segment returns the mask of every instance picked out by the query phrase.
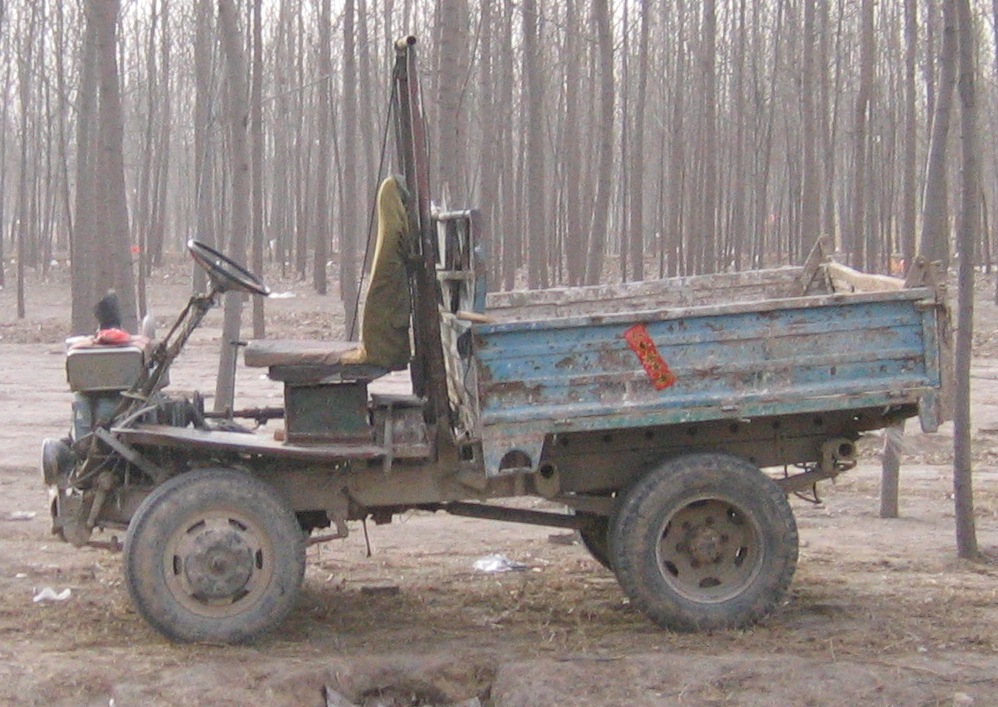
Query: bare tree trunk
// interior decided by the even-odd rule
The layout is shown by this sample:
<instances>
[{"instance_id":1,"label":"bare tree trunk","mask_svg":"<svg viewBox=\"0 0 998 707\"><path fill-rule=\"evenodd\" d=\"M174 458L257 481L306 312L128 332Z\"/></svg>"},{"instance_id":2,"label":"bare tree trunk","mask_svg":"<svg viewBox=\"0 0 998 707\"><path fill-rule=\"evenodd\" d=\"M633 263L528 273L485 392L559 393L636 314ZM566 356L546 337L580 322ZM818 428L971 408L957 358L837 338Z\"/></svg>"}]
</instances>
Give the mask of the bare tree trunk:
<instances>
[{"instance_id":1,"label":"bare tree trunk","mask_svg":"<svg viewBox=\"0 0 998 707\"><path fill-rule=\"evenodd\" d=\"M917 178L917 135L916 86L917 20L917 0L905 0L905 107L903 143L904 147L902 187L902 219L901 232L902 254L906 267L910 267L915 255L917 207L916 182Z\"/></svg>"},{"instance_id":2,"label":"bare tree trunk","mask_svg":"<svg viewBox=\"0 0 998 707\"><path fill-rule=\"evenodd\" d=\"M936 55L936 28L937 4L936 0L926 0L925 4L926 10L924 14L925 18L925 55L930 58L923 63L923 79L925 84L926 106L926 112L931 122L936 113L936 91L937 87L936 78L936 67L938 62L934 59Z\"/></svg>"},{"instance_id":3,"label":"bare tree trunk","mask_svg":"<svg viewBox=\"0 0 998 707\"><path fill-rule=\"evenodd\" d=\"M161 265L166 234L167 212L167 203L169 191L169 168L171 156L172 100L176 80L172 73L171 56L172 42L169 0L161 0L160 74L163 78L161 89L162 94L156 152L157 156L153 177L151 210L147 234L146 263L149 268Z\"/></svg>"},{"instance_id":4,"label":"bare tree trunk","mask_svg":"<svg viewBox=\"0 0 998 707\"><path fill-rule=\"evenodd\" d=\"M994 61L993 80L998 80L998 0L992 0L992 25L994 28L993 39L994 43L993 50ZM993 241L998 242L998 214L992 220L995 232ZM996 278L995 284L994 301L998 305L998 278ZM994 155L993 161L995 165L995 171L998 172L998 150ZM0 273L0 284L2 284L2 273Z\"/></svg>"},{"instance_id":5,"label":"bare tree trunk","mask_svg":"<svg viewBox=\"0 0 998 707\"><path fill-rule=\"evenodd\" d=\"M361 118L357 126L361 147L361 166L360 213L362 214L363 244L367 243L373 235L370 219L371 207L375 202L380 175L376 174L378 167L376 160L376 134L381 135L376 126L382 125L375 104L373 87L382 85L379 77L373 77L370 56L373 47L369 38L368 26L369 20L376 16L377 12L370 12L367 0L356 0L356 50L359 70L358 95L359 114ZM366 268L368 263L361 263L361 269Z\"/></svg>"},{"instance_id":6,"label":"bare tree trunk","mask_svg":"<svg viewBox=\"0 0 998 707\"><path fill-rule=\"evenodd\" d=\"M76 183L75 204L76 224L71 249L72 334L82 334L93 330L92 307L98 290L96 280L97 244L97 211L95 169L96 164L97 104L97 30L88 7L86 25L80 60L80 77L76 132Z\"/></svg>"},{"instance_id":7,"label":"bare tree trunk","mask_svg":"<svg viewBox=\"0 0 998 707\"><path fill-rule=\"evenodd\" d=\"M524 41L523 52L523 74L525 78L526 166L526 194L528 286L532 288L547 286L547 260L548 256L545 199L547 191L543 131L544 116L542 71L538 15L538 4L533 0L524 0L522 5Z\"/></svg>"},{"instance_id":8,"label":"bare tree trunk","mask_svg":"<svg viewBox=\"0 0 998 707\"><path fill-rule=\"evenodd\" d=\"M887 427L884 432L880 505L880 517L886 519L899 517L899 485L900 457L902 449L905 424L903 420Z\"/></svg>"},{"instance_id":9,"label":"bare tree trunk","mask_svg":"<svg viewBox=\"0 0 998 707\"><path fill-rule=\"evenodd\" d=\"M974 24L970 0L945 0L955 4L959 30L959 92L961 103L961 119L962 139L961 224L957 235L959 258L958 315L956 338L954 430L954 497L958 554L961 558L972 559L979 557L975 526L972 477L972 436L970 402L970 373L973 335L974 257L980 222L979 168L978 159Z\"/></svg>"},{"instance_id":10,"label":"bare tree trunk","mask_svg":"<svg viewBox=\"0 0 998 707\"><path fill-rule=\"evenodd\" d=\"M335 135L330 128L332 68L331 53L331 0L321 0L319 19L319 71L322 78L317 88L318 106L318 143L316 193L315 235L313 270L313 286L318 294L323 295L327 294L327 265L331 230L330 225L329 192L328 176L330 169L330 141Z\"/></svg>"},{"instance_id":11,"label":"bare tree trunk","mask_svg":"<svg viewBox=\"0 0 998 707\"><path fill-rule=\"evenodd\" d=\"M282 276L286 276L292 250L291 236L294 232L293 186L291 182L293 171L291 121L282 120L274 122L271 152L273 185L270 194L269 234L275 244L271 256L279 261ZM280 2L274 66L274 83L278 86L286 85L291 79L293 64L290 46L292 42L291 34L290 3L286 0ZM279 92L275 104L279 114L286 116L291 114L294 104L287 92Z\"/></svg>"},{"instance_id":12,"label":"bare tree trunk","mask_svg":"<svg viewBox=\"0 0 998 707\"><path fill-rule=\"evenodd\" d=\"M680 273L680 256L683 242L684 220L684 174L686 159L684 132L685 108L685 90L687 59L685 43L685 0L678 0L676 12L678 25L677 48L675 63L675 94L672 101L672 112L669 159L666 232L663 238L668 245L667 266L668 275L673 276Z\"/></svg>"},{"instance_id":13,"label":"bare tree trunk","mask_svg":"<svg viewBox=\"0 0 998 707\"><path fill-rule=\"evenodd\" d=\"M638 54L639 58L638 82L631 150L631 177L629 226L630 230L630 267L633 280L644 280L644 257L645 253L644 232L645 150L645 115L649 62L649 43L651 19L651 3L643 3L640 18L641 25Z\"/></svg>"},{"instance_id":14,"label":"bare tree trunk","mask_svg":"<svg viewBox=\"0 0 998 707\"><path fill-rule=\"evenodd\" d=\"M519 263L519 257L522 234L515 221L518 213L515 191L513 143L511 125L513 118L513 92L514 72L513 49L513 12L514 6L512 0L506 0L503 4L502 29L502 42L499 52L501 56L499 90L499 98L496 104L503 112L500 127L499 151L501 160L502 186L501 206L504 224L502 231L501 279L503 289L510 290L514 288L516 283L516 269Z\"/></svg>"},{"instance_id":15,"label":"bare tree trunk","mask_svg":"<svg viewBox=\"0 0 998 707\"><path fill-rule=\"evenodd\" d=\"M771 169L775 115L775 111L769 110L758 122L755 139L756 151L754 210L754 223L753 234L756 238L752 263L756 267L762 267L770 237L771 225L769 221L768 194L771 177ZM777 91L777 73L774 69L770 78L766 100L771 104L775 104ZM778 4L777 22L775 31L779 35L783 30L784 22L783 1ZM771 61L775 67L779 67L781 62L780 46L777 42ZM759 22L758 14L754 14L754 24ZM759 7L758 3L754 7L754 12L758 13Z\"/></svg>"},{"instance_id":16,"label":"bare tree trunk","mask_svg":"<svg viewBox=\"0 0 998 707\"><path fill-rule=\"evenodd\" d=\"M942 262L945 270L949 261L949 213L947 191L947 177L946 154L954 85L956 81L956 70L958 45L956 8L953 0L943 0L943 35L938 84L936 89L935 110L933 117L925 184L920 252L930 260Z\"/></svg>"},{"instance_id":17,"label":"bare tree trunk","mask_svg":"<svg viewBox=\"0 0 998 707\"><path fill-rule=\"evenodd\" d=\"M587 284L596 284L601 281L608 229L609 208L612 185L614 101L615 97L613 66L613 41L608 0L594 0L593 9L599 54L600 82L599 157L597 171L597 190L592 217L587 257L586 280Z\"/></svg>"},{"instance_id":18,"label":"bare tree trunk","mask_svg":"<svg viewBox=\"0 0 998 707\"><path fill-rule=\"evenodd\" d=\"M151 2L149 9L150 13L148 35L146 50L146 111L142 155L142 161L137 194L133 203L134 218L133 223L133 242L138 244L138 305L140 317L147 312L146 296L146 277L149 271L148 248L148 226L150 221L152 173L155 154L153 139L158 93L159 79L157 75L155 44L156 34L160 15L156 2Z\"/></svg>"},{"instance_id":19,"label":"bare tree trunk","mask_svg":"<svg viewBox=\"0 0 998 707\"><path fill-rule=\"evenodd\" d=\"M612 233L608 233L612 241L615 235L618 246L618 269L621 282L627 282L631 279L629 274L630 260L630 219L629 200L631 196L631 155L630 150L631 106L630 42L631 26L629 3L624 2L621 10L620 25L621 39L619 43L620 68L618 80L620 87L620 125L619 146L620 154L619 169L615 187L620 202L616 209L619 216ZM615 209L611 194L611 212Z\"/></svg>"},{"instance_id":20,"label":"bare tree trunk","mask_svg":"<svg viewBox=\"0 0 998 707\"><path fill-rule=\"evenodd\" d=\"M264 146L263 113L262 107L263 65L262 0L254 0L252 9L253 17L253 63L251 95L252 169L252 232L251 261L253 271L260 277L263 273L264 230L263 161ZM253 306L252 323L253 338L265 338L265 326L264 297L252 297ZM328 81L323 84L328 87Z\"/></svg>"},{"instance_id":21,"label":"bare tree trunk","mask_svg":"<svg viewBox=\"0 0 998 707\"><path fill-rule=\"evenodd\" d=\"M116 290L120 302L123 327L129 331L137 330L137 317L134 278L129 241L129 227L123 153L123 118L120 91L117 50L117 25L120 4L118 0L90 0L93 16L97 24L97 61L99 73L99 120L96 162L97 206L102 217L101 230L105 235L100 244L96 281L100 288L112 287Z\"/></svg>"},{"instance_id":22,"label":"bare tree trunk","mask_svg":"<svg viewBox=\"0 0 998 707\"><path fill-rule=\"evenodd\" d=\"M357 79L355 31L355 0L346 0L344 8L343 39L343 57L342 120L341 124L343 167L341 178L343 186L343 229L340 235L340 293L345 314L346 339L353 339L357 331L357 305L359 284L357 280L356 255L358 239L357 233L360 221L357 215L360 190L357 184L357 170L358 156L355 139L357 132Z\"/></svg>"},{"instance_id":23,"label":"bare tree trunk","mask_svg":"<svg viewBox=\"0 0 998 707\"><path fill-rule=\"evenodd\" d=\"M565 243L565 256L569 284L581 285L585 279L586 245L583 226L583 201L581 191L581 166L582 152L579 148L581 67L580 30L577 0L566 0L564 54L565 66L565 103L561 150L564 163L565 185L564 198L566 214Z\"/></svg>"},{"instance_id":24,"label":"bare tree trunk","mask_svg":"<svg viewBox=\"0 0 998 707\"><path fill-rule=\"evenodd\" d=\"M804 30L801 50L802 60L802 79L801 92L802 108L801 115L803 150L803 173L801 183L801 240L796 244L799 249L805 249L820 236L820 208L819 177L817 157L817 117L815 113L815 104L816 88L814 58L815 54L815 35L816 15L815 0L805 0L804 9Z\"/></svg>"},{"instance_id":25,"label":"bare tree trunk","mask_svg":"<svg viewBox=\"0 0 998 707\"><path fill-rule=\"evenodd\" d=\"M717 182L716 55L716 7L715 0L703 0L702 46L701 58L704 86L704 112L703 195L701 220L702 240L700 246L702 254L701 271L705 273L712 273L717 271L717 207L718 203Z\"/></svg>"},{"instance_id":26,"label":"bare tree trunk","mask_svg":"<svg viewBox=\"0 0 998 707\"><path fill-rule=\"evenodd\" d=\"M172 37L170 33L171 26L168 0L161 0L162 26L160 52L160 73L164 78L162 104L160 112L160 122L157 140L157 159L152 191L152 206L148 233L147 237L148 263L150 267L156 267L162 264L162 257L166 232L169 186L169 171L171 155L172 103L173 87L177 83L172 71L171 59Z\"/></svg>"},{"instance_id":27,"label":"bare tree trunk","mask_svg":"<svg viewBox=\"0 0 998 707\"><path fill-rule=\"evenodd\" d=\"M439 17L439 45L440 68L437 84L438 112L437 129L439 194L451 199L447 206L452 208L463 204L466 197L461 172L464 161L463 155L462 92L467 71L465 64L467 37L467 0L440 0ZM524 9L524 23L531 21L525 4Z\"/></svg>"},{"instance_id":28,"label":"bare tree trunk","mask_svg":"<svg viewBox=\"0 0 998 707\"><path fill-rule=\"evenodd\" d=\"M746 60L748 37L746 22L747 0L738 0L738 22L735 49L733 88L736 126L734 169L734 182L731 186L732 202L732 216L731 220L732 240L732 259L734 270L741 270L744 250L748 244L750 230L746 205L746 196L750 188L746 165L747 122L749 114L746 105Z\"/></svg>"},{"instance_id":29,"label":"bare tree trunk","mask_svg":"<svg viewBox=\"0 0 998 707\"><path fill-rule=\"evenodd\" d=\"M302 280L306 278L310 225L307 216L311 209L308 199L309 169L309 155L311 154L307 128L305 124L306 102L306 92L297 91L295 95L295 173L294 177L295 191L295 239L294 243L295 257L295 271L298 278ZM303 14L300 1L293 14L297 24L297 32L293 34L298 40L294 51L297 55L295 66L295 79L298 85L305 85L305 73L304 58L307 53L304 49L305 35Z\"/></svg>"},{"instance_id":30,"label":"bare tree trunk","mask_svg":"<svg viewBox=\"0 0 998 707\"><path fill-rule=\"evenodd\" d=\"M854 264L864 264L867 223L867 166L869 113L871 109L871 97L873 78L874 46L874 0L862 0L862 18L860 60L860 82L855 105L853 204L851 230L844 239L848 255Z\"/></svg>"},{"instance_id":31,"label":"bare tree trunk","mask_svg":"<svg viewBox=\"0 0 998 707\"><path fill-rule=\"evenodd\" d=\"M821 86L821 107L817 113L820 126L824 191L822 229L824 235L834 236L836 232L836 126L835 119L838 113L841 76L840 66L842 61L840 48L842 31L840 20L835 33L834 52L831 46L832 27L829 4L831 0L820 0L819 13L819 23L821 27L821 39L819 43L819 66L828 68L820 72L819 82ZM829 73L834 71L834 83ZM834 63L830 60L834 55Z\"/></svg>"},{"instance_id":32,"label":"bare tree trunk","mask_svg":"<svg viewBox=\"0 0 998 707\"><path fill-rule=\"evenodd\" d=\"M22 42L18 52L18 72L20 116L20 149L17 209L14 222L16 226L16 283L17 317L22 320L26 315L25 290L25 267L27 230L31 222L29 215L29 175L31 168L29 161L29 143L31 139L29 131L30 97L33 52L33 41L35 37L35 11L29 11L20 17ZM29 24L24 28L23 23Z\"/></svg>"},{"instance_id":33,"label":"bare tree trunk","mask_svg":"<svg viewBox=\"0 0 998 707\"><path fill-rule=\"evenodd\" d=\"M210 246L215 247L214 210L214 187L209 150L212 115L211 104L212 50L214 34L212 24L212 0L198 0L196 8L194 57L195 67L195 92L194 158L195 168L194 200L197 226L195 238ZM205 292L207 279L204 270L194 264L193 287L194 292Z\"/></svg>"},{"instance_id":34,"label":"bare tree trunk","mask_svg":"<svg viewBox=\"0 0 998 707\"><path fill-rule=\"evenodd\" d=\"M4 247L5 239L5 199L0 196L0 288L6 288ZM7 130L0 130L0 195L6 194L7 170L1 166L6 165L7 147ZM3 95L9 95L10 88L12 83L12 70L13 62L7 61L4 82L2 87ZM8 125L9 101L3 101L0 110L0 125ZM0 0L0 28L1 30L6 19L5 4ZM9 38L7 44L8 50L10 45ZM0 32L0 38L5 34Z\"/></svg>"},{"instance_id":35,"label":"bare tree trunk","mask_svg":"<svg viewBox=\"0 0 998 707\"><path fill-rule=\"evenodd\" d=\"M497 265L501 254L493 241L502 231L497 227L501 214L499 199L499 187L500 181L498 132L501 121L498 107L495 102L497 84L498 62L493 44L494 8L493 3L482 3L480 9L481 47L479 127L481 133L480 164L480 203L483 231L479 231L479 242L487 248L491 266L486 283L494 289L497 279L493 276L499 272Z\"/></svg>"},{"instance_id":36,"label":"bare tree trunk","mask_svg":"<svg viewBox=\"0 0 998 707\"><path fill-rule=\"evenodd\" d=\"M231 231L227 248L229 256L238 262L245 262L246 238L250 220L249 208L250 196L249 163L250 159L247 132L248 111L244 43L238 27L238 14L233 0L218 0L218 25L227 71L226 77L228 102L227 115L229 125L231 162L230 171L232 190L230 227ZM235 371L242 305L242 293L229 291L224 297L224 312L222 337L214 406L216 412L232 411L234 401Z\"/></svg>"}]
</instances>

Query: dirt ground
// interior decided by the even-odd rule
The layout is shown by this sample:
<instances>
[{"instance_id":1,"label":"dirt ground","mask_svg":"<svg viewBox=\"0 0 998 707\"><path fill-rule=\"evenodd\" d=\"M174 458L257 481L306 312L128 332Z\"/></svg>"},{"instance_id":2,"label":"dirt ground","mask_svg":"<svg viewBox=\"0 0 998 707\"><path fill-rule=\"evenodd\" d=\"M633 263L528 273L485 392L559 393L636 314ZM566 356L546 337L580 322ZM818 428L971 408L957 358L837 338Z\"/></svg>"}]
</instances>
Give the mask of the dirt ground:
<instances>
[{"instance_id":1,"label":"dirt ground","mask_svg":"<svg viewBox=\"0 0 998 707\"><path fill-rule=\"evenodd\" d=\"M879 437L866 440L861 466L823 488L821 505L793 500L802 542L799 568L786 603L761 625L745 630L681 636L657 629L629 606L613 577L564 531L415 513L370 531L373 556L368 559L360 526L344 541L311 548L302 600L287 623L253 646L172 645L147 626L129 605L117 554L95 549L76 550L50 536L45 492L37 469L40 441L65 434L71 416L62 355L69 310L67 274L57 269L28 283L28 317L17 321L13 286L0 292L0 443L7 451L0 460L0 704L49 705L468 705L944 705L998 705L998 564L956 560L950 458L951 426L934 435L918 434L910 422L902 476L901 519L879 520ZM977 531L981 548L993 558L998 551L998 346L992 336L998 315L990 299L992 283L982 282L977 315L979 334L973 373ZM337 299L309 294L305 286L273 277L270 284L284 295L267 303L268 332L302 338L341 335L342 315ZM213 312L171 374L174 388L213 391L221 316ZM188 267L177 265L154 277L152 305L162 327L172 320L186 294ZM278 404L281 390L256 370L240 369L238 404ZM528 566L525 571L489 575L473 570L475 560L495 552ZM72 592L63 602L32 602L44 587Z\"/></svg>"}]
</instances>

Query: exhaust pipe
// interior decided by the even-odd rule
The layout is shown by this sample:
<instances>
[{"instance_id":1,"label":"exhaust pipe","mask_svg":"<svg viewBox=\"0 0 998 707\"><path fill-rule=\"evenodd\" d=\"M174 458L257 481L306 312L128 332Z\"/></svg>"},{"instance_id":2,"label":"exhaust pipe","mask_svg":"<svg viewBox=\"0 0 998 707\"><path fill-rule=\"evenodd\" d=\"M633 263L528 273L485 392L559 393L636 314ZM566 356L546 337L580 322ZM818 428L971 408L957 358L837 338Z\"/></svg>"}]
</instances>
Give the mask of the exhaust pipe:
<instances>
[{"instance_id":1,"label":"exhaust pipe","mask_svg":"<svg viewBox=\"0 0 998 707\"><path fill-rule=\"evenodd\" d=\"M852 468L856 463L856 445L854 441L846 438L832 438L821 444L821 467L823 471L833 474Z\"/></svg>"}]
</instances>

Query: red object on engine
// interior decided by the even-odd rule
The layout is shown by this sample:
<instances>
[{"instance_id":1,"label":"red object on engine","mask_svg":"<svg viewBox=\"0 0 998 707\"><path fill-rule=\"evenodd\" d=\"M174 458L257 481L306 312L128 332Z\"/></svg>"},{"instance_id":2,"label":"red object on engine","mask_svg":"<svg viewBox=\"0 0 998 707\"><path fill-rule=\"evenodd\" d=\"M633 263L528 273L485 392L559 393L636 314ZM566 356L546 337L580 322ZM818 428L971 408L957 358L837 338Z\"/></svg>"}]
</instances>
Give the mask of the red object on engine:
<instances>
[{"instance_id":1,"label":"red object on engine","mask_svg":"<svg viewBox=\"0 0 998 707\"><path fill-rule=\"evenodd\" d=\"M94 338L95 343L103 345L112 345L117 346L130 344L132 340L131 334L119 328L112 328L99 330Z\"/></svg>"}]
</instances>

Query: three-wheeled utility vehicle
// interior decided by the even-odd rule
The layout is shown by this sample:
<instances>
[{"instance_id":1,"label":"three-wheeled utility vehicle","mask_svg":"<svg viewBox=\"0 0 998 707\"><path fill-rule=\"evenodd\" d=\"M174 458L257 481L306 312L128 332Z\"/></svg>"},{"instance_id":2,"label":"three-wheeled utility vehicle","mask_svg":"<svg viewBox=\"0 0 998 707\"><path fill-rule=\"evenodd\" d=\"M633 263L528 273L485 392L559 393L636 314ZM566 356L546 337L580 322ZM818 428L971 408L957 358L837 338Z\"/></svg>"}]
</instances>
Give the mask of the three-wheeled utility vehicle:
<instances>
[{"instance_id":1,"label":"three-wheeled utility vehicle","mask_svg":"<svg viewBox=\"0 0 998 707\"><path fill-rule=\"evenodd\" d=\"M414 39L396 45L393 110L411 246L406 268L412 299L411 395L370 394L368 387L386 368L343 356L357 343L259 341L245 348L245 364L265 367L284 388L283 423L283 439L244 432L207 415L200 397L166 393L167 372L195 327L223 291L268 292L260 280L224 255L193 241L190 254L210 273L210 291L194 296L164 339L75 346L67 355L68 379L75 396L71 437L44 442L43 477L51 492L54 532L75 545L100 544L93 531L122 532L125 582L139 613L167 637L186 641L245 641L273 627L292 610L303 578L307 542L346 537L349 522L370 519L380 523L414 509L575 529L594 558L614 572L632 603L663 628L693 630L745 625L767 615L783 597L797 565L798 534L787 494L802 492L852 466L859 434L917 416L928 431L944 418L949 335L944 297L931 268L919 260L905 280L860 274L831 260L821 242L803 266L592 287L486 294L475 212L431 210L424 127L416 78ZM551 500L550 511L509 507L495 500L528 495ZM264 414L257 410L232 413L252 418Z\"/></svg>"}]
</instances>

